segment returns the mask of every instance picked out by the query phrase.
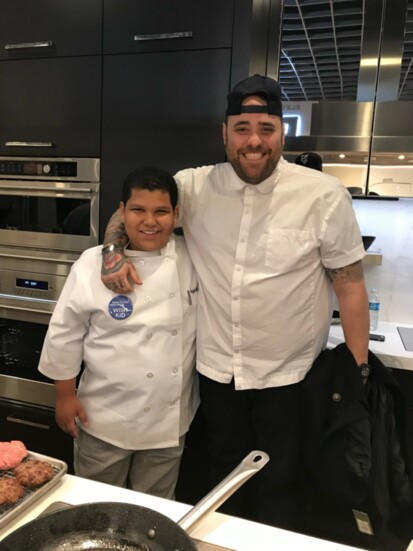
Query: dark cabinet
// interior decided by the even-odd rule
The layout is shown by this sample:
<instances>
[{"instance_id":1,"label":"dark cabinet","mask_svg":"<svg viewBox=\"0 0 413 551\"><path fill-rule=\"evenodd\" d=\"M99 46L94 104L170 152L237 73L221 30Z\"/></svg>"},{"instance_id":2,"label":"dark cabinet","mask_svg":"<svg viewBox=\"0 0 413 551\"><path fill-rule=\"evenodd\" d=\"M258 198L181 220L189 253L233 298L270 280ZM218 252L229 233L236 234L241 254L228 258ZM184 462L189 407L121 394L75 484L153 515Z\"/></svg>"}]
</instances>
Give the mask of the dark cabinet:
<instances>
[{"instance_id":1,"label":"dark cabinet","mask_svg":"<svg viewBox=\"0 0 413 551\"><path fill-rule=\"evenodd\" d=\"M143 0L104 0L104 23L103 50L105 54L112 53L142 52L168 50L183 50L199 48L230 47L232 43L232 35L234 0L210 0L202 2L196 2L192 0L157 0L156 4Z\"/></svg>"},{"instance_id":2,"label":"dark cabinet","mask_svg":"<svg viewBox=\"0 0 413 551\"><path fill-rule=\"evenodd\" d=\"M102 18L102 0L2 0L0 10L0 59L14 59L81 55L86 54L92 55L101 54Z\"/></svg>"},{"instance_id":3,"label":"dark cabinet","mask_svg":"<svg viewBox=\"0 0 413 551\"><path fill-rule=\"evenodd\" d=\"M5 400L0 400L0 416L1 440L5 441L16 440L21 440L26 446L28 450L34 452L49 456L66 462L68 465L69 472L73 473L73 438L62 431L55 422L53 410L49 408L34 406L22 403Z\"/></svg>"},{"instance_id":4,"label":"dark cabinet","mask_svg":"<svg viewBox=\"0 0 413 551\"><path fill-rule=\"evenodd\" d=\"M102 71L102 56L84 56L55 59L38 59L0 62L0 154L5 155L89 156L97 158L100 154L100 130Z\"/></svg>"},{"instance_id":5,"label":"dark cabinet","mask_svg":"<svg viewBox=\"0 0 413 551\"><path fill-rule=\"evenodd\" d=\"M156 165L175 172L179 169L221 162L225 159L222 141L221 124L224 118L226 99L230 78L230 48L205 50L104 56L103 108L102 113L101 233L105 228L108 218L119 205L123 180L128 172L142 164Z\"/></svg>"}]
</instances>

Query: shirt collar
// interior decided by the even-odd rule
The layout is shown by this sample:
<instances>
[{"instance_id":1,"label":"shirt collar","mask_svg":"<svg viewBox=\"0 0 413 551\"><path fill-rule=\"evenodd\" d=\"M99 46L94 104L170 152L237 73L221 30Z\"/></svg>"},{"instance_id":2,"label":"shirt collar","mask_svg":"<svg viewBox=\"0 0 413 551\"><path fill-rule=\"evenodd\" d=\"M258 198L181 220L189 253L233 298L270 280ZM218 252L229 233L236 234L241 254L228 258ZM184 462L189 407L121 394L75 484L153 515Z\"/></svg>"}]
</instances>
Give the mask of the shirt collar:
<instances>
[{"instance_id":1,"label":"shirt collar","mask_svg":"<svg viewBox=\"0 0 413 551\"><path fill-rule=\"evenodd\" d=\"M168 242L164 247L157 251L148 252L144 251L132 250L127 248L126 247L124 251L126 256L145 258L158 255L165 256L174 256L175 252L175 238L173 233Z\"/></svg>"},{"instance_id":2,"label":"shirt collar","mask_svg":"<svg viewBox=\"0 0 413 551\"><path fill-rule=\"evenodd\" d=\"M258 184L254 185L249 184L245 182L234 172L235 179L234 180L234 187L239 190L245 189L245 187L250 186L257 190L259 192L263 194L267 194L271 192L277 183L286 163L283 157L281 157L273 173L266 179Z\"/></svg>"}]
</instances>

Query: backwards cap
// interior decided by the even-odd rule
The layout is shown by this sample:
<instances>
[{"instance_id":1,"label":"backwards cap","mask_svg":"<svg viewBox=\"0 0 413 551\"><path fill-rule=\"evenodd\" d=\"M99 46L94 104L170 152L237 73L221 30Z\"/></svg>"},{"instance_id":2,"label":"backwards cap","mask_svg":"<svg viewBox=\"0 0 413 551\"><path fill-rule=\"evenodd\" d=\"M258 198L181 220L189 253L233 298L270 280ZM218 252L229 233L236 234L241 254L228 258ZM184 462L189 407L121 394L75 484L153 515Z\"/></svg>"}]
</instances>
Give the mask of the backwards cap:
<instances>
[{"instance_id":1,"label":"backwards cap","mask_svg":"<svg viewBox=\"0 0 413 551\"><path fill-rule=\"evenodd\" d=\"M238 83L234 87L229 93L227 97L227 105L226 116L234 115L238 115L242 113L251 113L264 112L269 114L278 116L282 118L281 88L277 81L269 77L263 76L256 74L245 79ZM262 97L267 101L267 105L257 105L243 106L242 103L245 98L252 95L256 95Z\"/></svg>"}]
</instances>

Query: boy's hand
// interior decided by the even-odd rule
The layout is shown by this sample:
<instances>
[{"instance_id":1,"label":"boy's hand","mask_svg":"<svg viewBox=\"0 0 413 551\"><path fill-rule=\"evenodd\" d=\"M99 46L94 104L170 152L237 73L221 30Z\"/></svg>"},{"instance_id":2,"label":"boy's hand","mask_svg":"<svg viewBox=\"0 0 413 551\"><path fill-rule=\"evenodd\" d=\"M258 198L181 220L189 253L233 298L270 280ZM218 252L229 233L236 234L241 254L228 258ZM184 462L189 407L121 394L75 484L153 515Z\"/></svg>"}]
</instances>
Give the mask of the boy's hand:
<instances>
[{"instance_id":1,"label":"boy's hand","mask_svg":"<svg viewBox=\"0 0 413 551\"><path fill-rule=\"evenodd\" d=\"M117 293L124 293L131 292L133 288L132 284L143 285L133 265L125 255L119 250L102 252L102 260L101 277L102 281L107 288Z\"/></svg>"},{"instance_id":2,"label":"boy's hand","mask_svg":"<svg viewBox=\"0 0 413 551\"><path fill-rule=\"evenodd\" d=\"M56 403L56 410L55 415L58 426L65 432L76 438L78 435L78 429L75 420L77 416L83 425L87 426L88 422L86 412L82 404L76 395L70 396L58 397Z\"/></svg>"}]
</instances>

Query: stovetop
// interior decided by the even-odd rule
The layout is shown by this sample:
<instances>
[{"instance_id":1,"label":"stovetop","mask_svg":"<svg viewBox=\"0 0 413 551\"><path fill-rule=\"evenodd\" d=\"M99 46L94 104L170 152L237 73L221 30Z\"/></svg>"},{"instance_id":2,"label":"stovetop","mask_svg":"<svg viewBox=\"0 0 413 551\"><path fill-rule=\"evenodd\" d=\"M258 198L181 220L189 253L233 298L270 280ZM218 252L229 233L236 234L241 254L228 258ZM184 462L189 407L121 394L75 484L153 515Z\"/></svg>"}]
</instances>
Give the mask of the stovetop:
<instances>
[{"instance_id":1,"label":"stovetop","mask_svg":"<svg viewBox=\"0 0 413 551\"><path fill-rule=\"evenodd\" d=\"M198 551L235 551L228 548L205 542L198 540L194 538L193 540L196 544ZM49 505L41 514L42 515L60 510L66 508L73 506L67 502L58 501Z\"/></svg>"}]
</instances>

